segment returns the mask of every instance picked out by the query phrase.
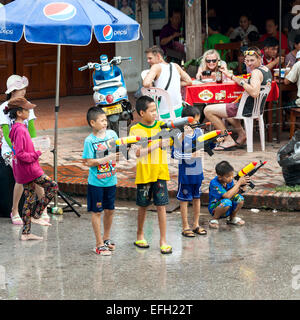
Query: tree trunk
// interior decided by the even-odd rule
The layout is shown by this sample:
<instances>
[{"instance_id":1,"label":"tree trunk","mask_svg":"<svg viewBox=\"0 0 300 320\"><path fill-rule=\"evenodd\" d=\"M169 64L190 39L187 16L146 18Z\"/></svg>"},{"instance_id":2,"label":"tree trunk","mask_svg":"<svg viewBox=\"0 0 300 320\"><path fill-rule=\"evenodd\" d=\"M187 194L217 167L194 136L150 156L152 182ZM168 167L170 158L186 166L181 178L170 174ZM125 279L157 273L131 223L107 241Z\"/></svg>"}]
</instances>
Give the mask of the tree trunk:
<instances>
[{"instance_id":1,"label":"tree trunk","mask_svg":"<svg viewBox=\"0 0 300 320\"><path fill-rule=\"evenodd\" d=\"M202 32L201 9L201 0L195 0L190 8L188 5L188 1L186 1L186 17L185 21L186 27L186 51L187 49L186 56L186 60L196 59L202 55Z\"/></svg>"}]
</instances>

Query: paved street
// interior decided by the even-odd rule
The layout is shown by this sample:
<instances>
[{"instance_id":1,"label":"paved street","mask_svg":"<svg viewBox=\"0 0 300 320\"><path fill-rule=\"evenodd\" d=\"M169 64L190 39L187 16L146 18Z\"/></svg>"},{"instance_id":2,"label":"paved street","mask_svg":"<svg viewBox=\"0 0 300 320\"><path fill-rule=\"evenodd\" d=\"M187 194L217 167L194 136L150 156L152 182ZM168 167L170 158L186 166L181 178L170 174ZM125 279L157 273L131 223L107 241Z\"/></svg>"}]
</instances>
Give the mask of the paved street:
<instances>
[{"instance_id":1,"label":"paved street","mask_svg":"<svg viewBox=\"0 0 300 320\"><path fill-rule=\"evenodd\" d=\"M227 226L223 220L219 230L208 230L208 235L190 239L181 237L181 225L179 212L168 213L168 241L173 247L173 255L161 255L159 249L159 232L156 212L148 212L145 228L145 236L151 247L145 250L133 247L136 231L136 208L134 203L118 201L111 236L118 247L111 257L102 257L93 253L94 239L90 221L90 214L85 213L86 209L81 209L82 216L78 218L72 213L66 213L62 216L51 216L52 227L33 226L33 232L44 236L44 241L21 242L19 238L20 226L12 226L9 219L0 218L0 299L59 299L110 299L115 300L126 299L148 299L152 300L167 299L193 300L198 299L300 299L300 239L299 230L300 218L299 214L267 211L255 214L245 209L241 215L247 223L244 227ZM205 207L199 221L207 228L209 216ZM86 204L85 199L80 199L81 203Z\"/></svg>"}]
</instances>

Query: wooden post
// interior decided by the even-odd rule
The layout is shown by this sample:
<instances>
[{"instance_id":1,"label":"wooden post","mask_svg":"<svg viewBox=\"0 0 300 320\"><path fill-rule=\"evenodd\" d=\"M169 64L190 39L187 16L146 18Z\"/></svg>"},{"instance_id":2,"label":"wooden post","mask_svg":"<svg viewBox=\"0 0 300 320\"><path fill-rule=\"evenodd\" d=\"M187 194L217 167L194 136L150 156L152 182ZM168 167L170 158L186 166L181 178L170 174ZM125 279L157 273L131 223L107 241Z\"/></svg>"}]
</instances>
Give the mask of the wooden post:
<instances>
[{"instance_id":1,"label":"wooden post","mask_svg":"<svg viewBox=\"0 0 300 320\"><path fill-rule=\"evenodd\" d=\"M185 9L185 23L186 27L185 29L186 35L185 33L186 45L186 59L187 61L191 59L198 58L202 55L202 32L201 9L201 0L194 0L193 4L190 8L188 5L188 1L186 1Z\"/></svg>"}]
</instances>

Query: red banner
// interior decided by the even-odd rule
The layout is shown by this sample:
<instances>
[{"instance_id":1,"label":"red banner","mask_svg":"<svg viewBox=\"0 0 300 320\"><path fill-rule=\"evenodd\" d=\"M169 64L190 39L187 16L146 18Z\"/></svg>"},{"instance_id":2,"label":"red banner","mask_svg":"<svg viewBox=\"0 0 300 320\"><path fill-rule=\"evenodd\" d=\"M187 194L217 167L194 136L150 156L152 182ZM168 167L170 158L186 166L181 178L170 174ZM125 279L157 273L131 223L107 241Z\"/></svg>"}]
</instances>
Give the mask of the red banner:
<instances>
[{"instance_id":1,"label":"red banner","mask_svg":"<svg viewBox=\"0 0 300 320\"><path fill-rule=\"evenodd\" d=\"M229 82L220 84L214 83L199 84L185 87L185 101L191 105L198 103L214 104L217 103L232 103L243 93L244 89L240 86L234 82ZM278 100L279 94L279 89L276 82L273 80L271 90L268 96L267 101L274 101Z\"/></svg>"}]
</instances>

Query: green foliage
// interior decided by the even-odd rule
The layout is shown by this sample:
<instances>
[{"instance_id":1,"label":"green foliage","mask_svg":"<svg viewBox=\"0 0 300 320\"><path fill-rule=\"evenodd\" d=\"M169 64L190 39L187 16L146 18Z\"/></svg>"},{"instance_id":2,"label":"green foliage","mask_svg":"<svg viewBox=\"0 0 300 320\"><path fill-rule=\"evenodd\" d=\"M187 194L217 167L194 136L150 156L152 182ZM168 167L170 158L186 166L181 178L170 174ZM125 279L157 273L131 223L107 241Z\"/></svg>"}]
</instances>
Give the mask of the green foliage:
<instances>
[{"instance_id":1,"label":"green foliage","mask_svg":"<svg viewBox=\"0 0 300 320\"><path fill-rule=\"evenodd\" d=\"M275 188L275 191L280 192L300 192L300 185L293 186L289 186L283 185L285 186L279 186Z\"/></svg>"}]
</instances>

